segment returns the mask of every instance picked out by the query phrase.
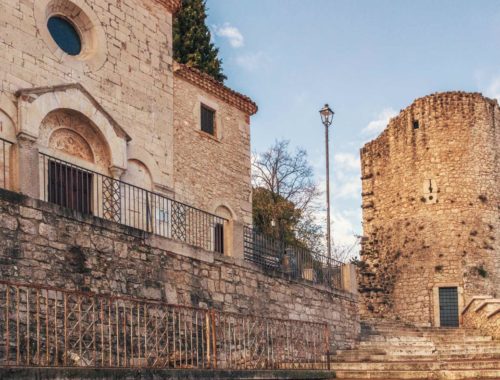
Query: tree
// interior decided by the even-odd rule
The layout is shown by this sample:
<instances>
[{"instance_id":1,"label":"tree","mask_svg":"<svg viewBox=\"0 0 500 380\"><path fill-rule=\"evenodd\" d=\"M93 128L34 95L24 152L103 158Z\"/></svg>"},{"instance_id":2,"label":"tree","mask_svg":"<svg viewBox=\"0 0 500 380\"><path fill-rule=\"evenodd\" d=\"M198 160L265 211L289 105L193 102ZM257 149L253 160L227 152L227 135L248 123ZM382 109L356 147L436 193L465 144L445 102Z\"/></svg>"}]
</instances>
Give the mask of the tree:
<instances>
[{"instance_id":1,"label":"tree","mask_svg":"<svg viewBox=\"0 0 500 380\"><path fill-rule=\"evenodd\" d=\"M319 188L313 177L313 170L307 159L306 150L298 149L294 152L289 151L289 140L276 141L265 153L255 154L252 163L252 178L254 190L253 197L253 213L254 225L259 231L283 240L287 243L298 244L313 250L320 249L322 244L323 234L322 228L315 223L315 214L316 208L314 202L320 194Z\"/></svg>"},{"instance_id":2,"label":"tree","mask_svg":"<svg viewBox=\"0 0 500 380\"><path fill-rule=\"evenodd\" d=\"M181 9L176 16L173 27L173 53L174 59L178 62L195 68L211 76L221 83L227 78L223 73L222 66L222 61L218 56L218 49L211 41L211 35L209 30L205 23L206 17L206 0L183 0Z\"/></svg>"}]
</instances>

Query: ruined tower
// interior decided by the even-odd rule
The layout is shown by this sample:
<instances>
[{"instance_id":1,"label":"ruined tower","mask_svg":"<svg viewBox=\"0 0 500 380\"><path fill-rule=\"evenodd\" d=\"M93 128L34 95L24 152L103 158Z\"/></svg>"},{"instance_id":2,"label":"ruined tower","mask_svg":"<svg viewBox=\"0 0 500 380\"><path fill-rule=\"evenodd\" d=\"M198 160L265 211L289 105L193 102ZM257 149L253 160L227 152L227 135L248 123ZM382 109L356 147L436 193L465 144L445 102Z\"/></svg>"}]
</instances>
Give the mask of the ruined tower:
<instances>
[{"instance_id":1,"label":"ruined tower","mask_svg":"<svg viewBox=\"0 0 500 380\"><path fill-rule=\"evenodd\" d=\"M460 310L471 297L479 295L500 296L500 109L496 100L488 99L477 93L448 92L435 94L418 99L389 122L388 126L379 137L365 145L361 151L364 237L358 274L363 315L399 319L423 325L446 326L448 295L456 305L457 326L460 323Z\"/></svg>"}]
</instances>

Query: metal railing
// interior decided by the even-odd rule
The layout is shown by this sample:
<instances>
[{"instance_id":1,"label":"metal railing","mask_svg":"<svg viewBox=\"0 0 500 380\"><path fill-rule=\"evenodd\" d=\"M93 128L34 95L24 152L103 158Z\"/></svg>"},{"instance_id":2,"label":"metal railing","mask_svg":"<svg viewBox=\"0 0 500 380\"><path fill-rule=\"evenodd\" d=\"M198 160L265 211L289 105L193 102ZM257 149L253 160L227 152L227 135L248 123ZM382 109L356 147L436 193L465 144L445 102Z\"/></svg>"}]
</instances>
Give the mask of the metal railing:
<instances>
[{"instance_id":1,"label":"metal railing","mask_svg":"<svg viewBox=\"0 0 500 380\"><path fill-rule=\"evenodd\" d=\"M62 290L57 288L0 281L0 367L37 367L143 368L255 369L328 369L328 324L242 315L168 304L156 301Z\"/></svg>"},{"instance_id":2,"label":"metal railing","mask_svg":"<svg viewBox=\"0 0 500 380\"><path fill-rule=\"evenodd\" d=\"M10 168L10 153L13 144L11 142L4 139L0 138L0 188L11 189Z\"/></svg>"},{"instance_id":3,"label":"metal railing","mask_svg":"<svg viewBox=\"0 0 500 380\"><path fill-rule=\"evenodd\" d=\"M289 279L303 281L310 283L323 285L332 288L339 289L343 289L342 272L343 263L336 260L301 247L286 244L282 241L273 238L260 233L251 227L245 225L244 230L244 259L259 266L266 272L271 273L277 273L282 275Z\"/></svg>"},{"instance_id":4,"label":"metal railing","mask_svg":"<svg viewBox=\"0 0 500 380\"><path fill-rule=\"evenodd\" d=\"M223 253L224 249L224 226L226 219L176 201L164 196L136 186L50 156L40 153L41 165L40 164L42 186L40 196L42 200L84 213L96 216L165 237L183 242L211 251Z\"/></svg>"}]
</instances>

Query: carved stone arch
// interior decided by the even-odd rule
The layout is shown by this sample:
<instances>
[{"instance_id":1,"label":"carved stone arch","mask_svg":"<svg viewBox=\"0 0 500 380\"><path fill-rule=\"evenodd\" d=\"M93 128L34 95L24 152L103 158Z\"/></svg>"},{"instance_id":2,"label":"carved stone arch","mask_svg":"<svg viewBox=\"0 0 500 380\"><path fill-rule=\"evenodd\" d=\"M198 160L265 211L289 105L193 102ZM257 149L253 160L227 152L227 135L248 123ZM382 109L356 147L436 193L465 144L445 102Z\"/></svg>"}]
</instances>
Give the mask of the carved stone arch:
<instances>
[{"instance_id":1,"label":"carved stone arch","mask_svg":"<svg viewBox=\"0 0 500 380\"><path fill-rule=\"evenodd\" d=\"M83 136L72 130L67 128L59 128L52 132L50 137L48 146L51 148L62 151L70 155L73 155L89 162L95 163L94 155L90 145Z\"/></svg>"},{"instance_id":2,"label":"carved stone arch","mask_svg":"<svg viewBox=\"0 0 500 380\"><path fill-rule=\"evenodd\" d=\"M44 118L40 126L38 141L39 146L64 153L68 155L94 164L102 171L107 172L111 164L111 155L109 146L97 127L87 117L76 111L65 109L59 109L51 112Z\"/></svg>"},{"instance_id":3,"label":"carved stone arch","mask_svg":"<svg viewBox=\"0 0 500 380\"><path fill-rule=\"evenodd\" d=\"M155 187L159 187L162 191L163 190L168 187L166 180L166 176L162 174L162 172L157 162L153 157L147 150L140 146L139 146L132 143L128 145L128 149L127 156L129 161L134 160L141 162L148 169L151 176L152 182Z\"/></svg>"},{"instance_id":4,"label":"carved stone arch","mask_svg":"<svg viewBox=\"0 0 500 380\"><path fill-rule=\"evenodd\" d=\"M109 150L110 158L110 168L126 170L126 145L131 138L91 95L79 84L57 86L22 90L17 93L19 101L18 113L19 123L19 133L38 141L40 135L40 129L44 120L51 112L62 109L70 110L86 117L101 135Z\"/></svg>"}]
</instances>

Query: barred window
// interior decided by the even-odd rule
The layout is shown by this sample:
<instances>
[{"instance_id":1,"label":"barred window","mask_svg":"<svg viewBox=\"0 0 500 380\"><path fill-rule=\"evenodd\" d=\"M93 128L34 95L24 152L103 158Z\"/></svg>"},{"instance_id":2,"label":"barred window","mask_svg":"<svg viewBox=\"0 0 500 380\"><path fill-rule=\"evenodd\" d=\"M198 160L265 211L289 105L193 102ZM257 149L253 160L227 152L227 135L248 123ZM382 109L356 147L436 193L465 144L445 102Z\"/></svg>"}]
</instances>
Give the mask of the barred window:
<instances>
[{"instance_id":1,"label":"barred window","mask_svg":"<svg viewBox=\"0 0 500 380\"><path fill-rule=\"evenodd\" d=\"M212 109L202 104L201 107L201 129L202 131L214 136L215 134L215 110Z\"/></svg>"}]
</instances>

